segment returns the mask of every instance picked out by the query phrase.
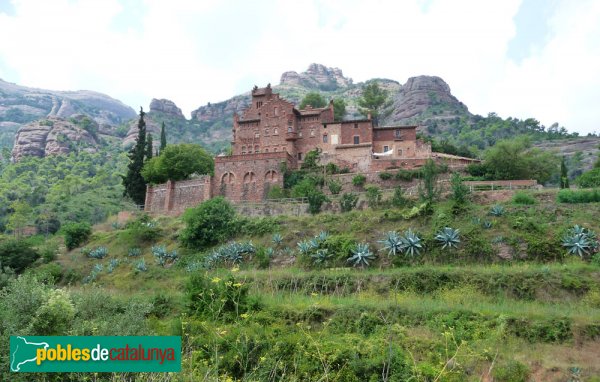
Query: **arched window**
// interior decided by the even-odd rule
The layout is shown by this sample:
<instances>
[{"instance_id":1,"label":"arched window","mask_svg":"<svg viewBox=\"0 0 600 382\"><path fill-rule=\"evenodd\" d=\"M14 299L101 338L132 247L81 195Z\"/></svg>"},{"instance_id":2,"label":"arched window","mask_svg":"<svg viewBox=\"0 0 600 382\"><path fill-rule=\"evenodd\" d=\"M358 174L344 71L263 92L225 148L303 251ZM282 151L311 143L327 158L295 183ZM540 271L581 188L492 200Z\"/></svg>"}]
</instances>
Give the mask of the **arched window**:
<instances>
[{"instance_id":1,"label":"arched window","mask_svg":"<svg viewBox=\"0 0 600 382\"><path fill-rule=\"evenodd\" d=\"M266 172L265 177L265 182L275 182L278 180L277 173L277 172L273 170L270 170Z\"/></svg>"},{"instance_id":2,"label":"arched window","mask_svg":"<svg viewBox=\"0 0 600 382\"><path fill-rule=\"evenodd\" d=\"M269 151L269 149L267 148L263 151L266 153L270 152Z\"/></svg>"},{"instance_id":3,"label":"arched window","mask_svg":"<svg viewBox=\"0 0 600 382\"><path fill-rule=\"evenodd\" d=\"M248 183L255 182L255 178L256 178L254 173L252 172L247 172L244 177L244 183Z\"/></svg>"},{"instance_id":4,"label":"arched window","mask_svg":"<svg viewBox=\"0 0 600 382\"><path fill-rule=\"evenodd\" d=\"M243 150L241 152L242 154L246 154L246 146L244 145L241 150Z\"/></svg>"},{"instance_id":5,"label":"arched window","mask_svg":"<svg viewBox=\"0 0 600 382\"><path fill-rule=\"evenodd\" d=\"M226 172L222 177L221 179L221 183L224 184L232 184L235 182L235 178L234 174L230 172Z\"/></svg>"},{"instance_id":6,"label":"arched window","mask_svg":"<svg viewBox=\"0 0 600 382\"><path fill-rule=\"evenodd\" d=\"M254 151L255 153L259 153L260 152L259 147L260 146L256 145L254 147Z\"/></svg>"},{"instance_id":7,"label":"arched window","mask_svg":"<svg viewBox=\"0 0 600 382\"><path fill-rule=\"evenodd\" d=\"M273 152L277 152L278 151L277 147L274 147L273 150Z\"/></svg>"}]
</instances>

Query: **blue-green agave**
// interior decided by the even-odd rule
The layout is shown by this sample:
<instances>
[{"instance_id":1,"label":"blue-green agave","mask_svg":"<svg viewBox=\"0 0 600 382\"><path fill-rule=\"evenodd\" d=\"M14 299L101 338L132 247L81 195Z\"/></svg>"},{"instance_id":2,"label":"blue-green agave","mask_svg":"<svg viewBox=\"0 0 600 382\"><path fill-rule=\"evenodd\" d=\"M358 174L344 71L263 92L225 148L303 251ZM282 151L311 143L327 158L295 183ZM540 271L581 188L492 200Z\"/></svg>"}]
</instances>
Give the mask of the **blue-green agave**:
<instances>
[{"instance_id":1,"label":"blue-green agave","mask_svg":"<svg viewBox=\"0 0 600 382\"><path fill-rule=\"evenodd\" d=\"M577 255L581 257L588 253L593 248L588 238L585 234L579 233L581 234L575 234L570 236L566 236L563 238L562 245L567 248L568 253L573 255Z\"/></svg>"},{"instance_id":2,"label":"blue-green agave","mask_svg":"<svg viewBox=\"0 0 600 382\"><path fill-rule=\"evenodd\" d=\"M319 249L314 253L309 256L313 259L312 260L314 265L326 265L331 256L328 252L327 249Z\"/></svg>"},{"instance_id":3,"label":"blue-green agave","mask_svg":"<svg viewBox=\"0 0 600 382\"><path fill-rule=\"evenodd\" d=\"M272 236L272 242L276 245L274 246L279 246L282 244L283 240L282 234L276 233Z\"/></svg>"},{"instance_id":4,"label":"blue-green agave","mask_svg":"<svg viewBox=\"0 0 600 382\"><path fill-rule=\"evenodd\" d=\"M402 241L400 235L395 231L390 231L385 234L385 238L379 241L383 246L381 250L385 250L388 251L388 256L395 256L402 252Z\"/></svg>"},{"instance_id":5,"label":"blue-green agave","mask_svg":"<svg viewBox=\"0 0 600 382\"><path fill-rule=\"evenodd\" d=\"M494 206L493 206L490 212L491 215L498 217L502 216L504 213L504 208L500 205L496 205Z\"/></svg>"},{"instance_id":6,"label":"blue-green agave","mask_svg":"<svg viewBox=\"0 0 600 382\"><path fill-rule=\"evenodd\" d=\"M436 240L442 244L442 249L449 248L457 248L460 241L459 234L459 230L448 227L446 227L439 231L435 237Z\"/></svg>"},{"instance_id":7,"label":"blue-green agave","mask_svg":"<svg viewBox=\"0 0 600 382\"><path fill-rule=\"evenodd\" d=\"M402 245L401 246L401 250L408 255L412 256L412 257L420 255L420 251L423 249L422 240L419 236L410 229L406 230L403 236L401 236Z\"/></svg>"},{"instance_id":8,"label":"blue-green agave","mask_svg":"<svg viewBox=\"0 0 600 382\"><path fill-rule=\"evenodd\" d=\"M369 266L370 262L377 257L369 250L369 245L366 243L358 243L355 248L351 250L352 256L347 259L348 262L351 262L354 267L362 267Z\"/></svg>"}]
</instances>

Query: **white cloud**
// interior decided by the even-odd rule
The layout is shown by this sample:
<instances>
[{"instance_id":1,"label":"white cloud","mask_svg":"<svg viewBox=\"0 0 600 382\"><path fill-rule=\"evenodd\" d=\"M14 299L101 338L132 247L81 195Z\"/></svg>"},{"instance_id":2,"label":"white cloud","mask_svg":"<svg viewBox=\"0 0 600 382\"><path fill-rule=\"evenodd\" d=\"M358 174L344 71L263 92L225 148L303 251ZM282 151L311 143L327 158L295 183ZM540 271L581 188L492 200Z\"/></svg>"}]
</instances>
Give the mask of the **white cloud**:
<instances>
[{"instance_id":1,"label":"white cloud","mask_svg":"<svg viewBox=\"0 0 600 382\"><path fill-rule=\"evenodd\" d=\"M476 113L485 114L494 110L503 116L536 117L547 125L557 120L569 129L584 132L598 130L599 109L592 103L599 98L600 16L598 1L560 3L549 22L552 37L544 45L517 64L507 58L507 46L516 33L513 19L519 8L520 0L497 2L467 1L351 1L333 0L285 2L270 0L248 2L129 0L60 0L49 2L14 0L14 16L0 15L0 35L14 37L0 40L0 61L19 74L19 78L6 78L11 72L0 72L0 76L26 85L58 89L91 89L104 92L133 106L147 105L152 97L173 99L186 113L205 103L223 100L256 84L277 83L282 72L288 70L303 71L311 61L339 67L356 81L385 76L403 82L410 76L424 74L441 76L449 83L455 95Z\"/></svg>"}]
</instances>

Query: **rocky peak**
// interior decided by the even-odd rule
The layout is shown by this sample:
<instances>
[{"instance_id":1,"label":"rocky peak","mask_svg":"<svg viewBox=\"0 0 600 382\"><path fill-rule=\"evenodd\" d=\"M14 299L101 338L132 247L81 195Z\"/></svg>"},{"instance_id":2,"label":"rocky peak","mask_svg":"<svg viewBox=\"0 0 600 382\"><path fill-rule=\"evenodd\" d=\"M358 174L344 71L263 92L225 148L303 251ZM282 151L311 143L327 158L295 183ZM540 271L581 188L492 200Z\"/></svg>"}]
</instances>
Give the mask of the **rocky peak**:
<instances>
[{"instance_id":1,"label":"rocky peak","mask_svg":"<svg viewBox=\"0 0 600 382\"><path fill-rule=\"evenodd\" d=\"M352 84L352 79L344 76L341 69L328 67L321 64L314 63L309 65L308 69L304 72L300 73L293 71L289 71L282 74L280 82L280 85L302 86L327 91L334 90L340 88L347 87Z\"/></svg>"},{"instance_id":2,"label":"rocky peak","mask_svg":"<svg viewBox=\"0 0 600 382\"><path fill-rule=\"evenodd\" d=\"M176 117L177 118L185 119L185 118L180 108L177 107L175 103L167 99L152 99L150 106L150 112L158 112Z\"/></svg>"},{"instance_id":3,"label":"rocky peak","mask_svg":"<svg viewBox=\"0 0 600 382\"><path fill-rule=\"evenodd\" d=\"M74 150L79 149L95 152L98 145L99 144L95 137L95 132L98 127L97 123L86 116L79 121L88 121L80 126L76 120L67 120L57 117L52 116L45 119L38 120L22 126L17 132L13 149L12 156L16 162L25 156L33 156L42 157L50 155L67 154Z\"/></svg>"},{"instance_id":4,"label":"rocky peak","mask_svg":"<svg viewBox=\"0 0 600 382\"><path fill-rule=\"evenodd\" d=\"M394 110L386 122L391 123L413 123L421 121L423 116L426 111L430 111L432 115L431 118L440 119L448 119L468 112L466 106L452 95L448 85L442 78L435 76L418 76L409 78L394 97L392 109Z\"/></svg>"}]
</instances>

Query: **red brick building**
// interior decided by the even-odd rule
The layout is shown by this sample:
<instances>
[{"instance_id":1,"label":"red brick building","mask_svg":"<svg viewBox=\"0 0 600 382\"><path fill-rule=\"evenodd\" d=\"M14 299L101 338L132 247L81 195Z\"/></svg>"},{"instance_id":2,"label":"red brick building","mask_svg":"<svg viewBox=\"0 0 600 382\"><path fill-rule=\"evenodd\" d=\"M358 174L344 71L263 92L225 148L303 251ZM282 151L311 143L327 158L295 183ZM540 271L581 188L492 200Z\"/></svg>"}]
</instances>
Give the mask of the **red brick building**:
<instances>
[{"instance_id":1,"label":"red brick building","mask_svg":"<svg viewBox=\"0 0 600 382\"><path fill-rule=\"evenodd\" d=\"M233 121L232 155L215 157L214 177L204 177L198 180L166 184L148 187L146 202L146 211L178 211L214 196L221 195L232 201L259 201L264 199L273 185L283 186L282 162L290 169L299 169L308 152L319 148L321 163L334 163L341 168L348 168L352 172L364 172L377 171L393 168L412 168L421 166L429 158L433 157L430 145L417 139L415 126L375 127L371 119L335 121L332 101L325 108L313 108L309 106L303 110L299 110L291 103L272 91L270 85L264 88L253 87L251 105L240 115L235 115Z\"/></svg>"}]
</instances>

